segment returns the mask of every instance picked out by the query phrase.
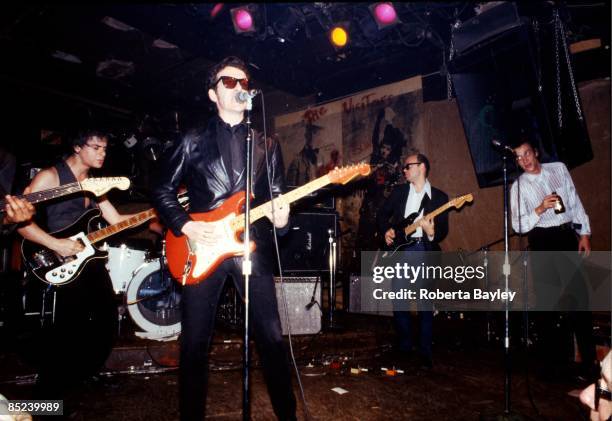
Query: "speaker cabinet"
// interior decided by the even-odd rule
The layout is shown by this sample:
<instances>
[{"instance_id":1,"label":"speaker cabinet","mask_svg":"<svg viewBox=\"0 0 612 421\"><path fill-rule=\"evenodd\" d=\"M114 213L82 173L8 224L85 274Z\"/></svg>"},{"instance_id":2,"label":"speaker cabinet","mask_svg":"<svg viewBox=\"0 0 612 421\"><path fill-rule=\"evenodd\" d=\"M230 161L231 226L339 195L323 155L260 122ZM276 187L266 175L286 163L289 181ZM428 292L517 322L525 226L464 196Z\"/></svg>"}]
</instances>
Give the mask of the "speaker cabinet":
<instances>
[{"instance_id":1,"label":"speaker cabinet","mask_svg":"<svg viewBox=\"0 0 612 421\"><path fill-rule=\"evenodd\" d=\"M283 335L288 335L288 325L291 329L291 335L315 334L321 332L321 285L318 277L283 277L283 282L281 283L280 277L275 277L276 294ZM286 314L284 305L286 301L287 314ZM287 315L289 319L289 325L287 322ZM314 294L314 304L312 300Z\"/></svg>"},{"instance_id":2,"label":"speaker cabinet","mask_svg":"<svg viewBox=\"0 0 612 421\"><path fill-rule=\"evenodd\" d=\"M280 255L283 274L297 273L302 274L317 274L322 271L329 271L329 231L336 237L337 213L325 213L303 212L291 215L291 224L289 232L280 239Z\"/></svg>"},{"instance_id":3,"label":"speaker cabinet","mask_svg":"<svg viewBox=\"0 0 612 421\"><path fill-rule=\"evenodd\" d=\"M518 18L513 2L492 9L465 23L453 33L453 39L458 52L449 67L465 133L478 182L480 187L487 187L501 184L503 179L501 155L491 146L492 139L511 145L525 135L539 148L541 162L562 161L571 169L592 159L593 155L585 122L579 118L583 111L578 97L574 99L565 60L560 60L562 109L562 127L558 125L557 108L557 94L554 45L549 35ZM512 13L500 13L509 7ZM511 164L510 173L515 173Z\"/></svg>"}]
</instances>

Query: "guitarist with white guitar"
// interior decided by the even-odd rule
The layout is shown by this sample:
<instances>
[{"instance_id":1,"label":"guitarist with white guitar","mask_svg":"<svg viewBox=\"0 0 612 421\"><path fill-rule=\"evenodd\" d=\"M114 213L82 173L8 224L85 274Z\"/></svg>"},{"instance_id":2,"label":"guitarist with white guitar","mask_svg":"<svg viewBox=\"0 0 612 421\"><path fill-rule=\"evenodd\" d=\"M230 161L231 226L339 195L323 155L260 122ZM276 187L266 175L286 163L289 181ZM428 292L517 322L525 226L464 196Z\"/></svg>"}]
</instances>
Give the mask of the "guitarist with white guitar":
<instances>
[{"instance_id":1,"label":"guitarist with white guitar","mask_svg":"<svg viewBox=\"0 0 612 421\"><path fill-rule=\"evenodd\" d=\"M397 186L383 204L377 215L377 222L380 235L384 236L385 244L390 250L406 244L396 256L399 260L418 267L425 260L427 251L440 251L439 242L448 234L448 213L441 213L436 219L423 217L448 202L447 194L432 186L427 178L430 170L429 160L421 153L415 151L410 153L404 161L403 172L408 183ZM432 368L432 333L433 317L432 304L423 300L418 300L417 304L419 312L420 326L420 335L419 357L422 368ZM410 313L407 309L407 302L397 305L394 301L394 322L399 341L398 348L398 357L406 362L412 354L412 337ZM407 280L393 279L393 290L410 287ZM412 224L413 219L417 226L415 232L406 236L403 225ZM425 286L420 279L414 285L417 289Z\"/></svg>"},{"instance_id":2,"label":"guitarist with white guitar","mask_svg":"<svg viewBox=\"0 0 612 421\"><path fill-rule=\"evenodd\" d=\"M54 298L54 320L33 336L31 348L44 349L45 354L39 367L37 390L40 399L63 399L67 388L74 386L80 379L96 373L103 364L111 350L117 330L117 307L110 279L102 260L95 259L81 271L79 281L52 291ZM121 215L104 195L96 203L88 196L78 194L66 199L55 200L47 204L41 211L47 231L33 220L21 226L18 231L25 239L46 247L58 256L71 257L84 249L83 243L69 238L57 238L51 234L72 224L89 209L98 208L105 220L111 224L127 219L131 215ZM39 172L33 179L29 187L33 193L76 182L82 183L88 178L90 170L102 168L105 160L108 140L105 134L92 130L81 133L73 142L71 154L64 160Z\"/></svg>"},{"instance_id":3,"label":"guitarist with white guitar","mask_svg":"<svg viewBox=\"0 0 612 421\"><path fill-rule=\"evenodd\" d=\"M209 99L216 105L218 115L210 119L207 125L187 132L181 141L162 158L157 186L153 190L154 204L162 221L176 238L189 240L189 247L195 250L221 248L234 238L228 226L198 219L196 213L222 211L231 201L235 194L245 190L245 162L247 127L244 120L249 84L249 74L246 64L236 57L227 57L211 69L207 83ZM269 207L265 212L267 217L252 225L252 234L256 247L251 256L253 266L250 281L250 303L252 327L274 411L279 420L295 420L296 403L292 388L287 355L282 336L273 276L274 260L271 220L280 234L288 230L289 204L274 199L274 219ZM208 354L214 327L216 309L223 286L228 276L232 278L238 292L244 298L244 282L241 269L242 258L231 254L201 279L185 283L181 297L182 324L180 342L179 401L181 420L204 420L208 372ZM285 192L284 169L279 143L272 140L266 141L257 132L253 138L253 180L254 206L270 200L270 184L273 196ZM189 193L191 215L178 203L176 196L179 186L184 183ZM177 278L185 277L192 264L180 258L180 269ZM170 262L178 253L171 243L167 243L167 254ZM270 162L266 166L266 153Z\"/></svg>"}]
</instances>

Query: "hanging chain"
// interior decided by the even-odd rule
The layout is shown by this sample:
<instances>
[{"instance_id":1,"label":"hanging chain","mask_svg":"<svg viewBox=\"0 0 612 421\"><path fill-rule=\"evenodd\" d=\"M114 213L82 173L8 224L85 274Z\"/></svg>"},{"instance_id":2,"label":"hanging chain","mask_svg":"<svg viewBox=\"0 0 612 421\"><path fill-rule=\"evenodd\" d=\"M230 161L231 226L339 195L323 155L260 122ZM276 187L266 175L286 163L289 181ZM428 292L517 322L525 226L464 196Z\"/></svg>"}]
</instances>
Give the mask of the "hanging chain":
<instances>
[{"instance_id":1,"label":"hanging chain","mask_svg":"<svg viewBox=\"0 0 612 421\"><path fill-rule=\"evenodd\" d=\"M567 42L566 35L563 23L559 19L559 28L561 36L561 41L564 51L565 58L567 66L567 70L569 75L570 80L570 84L572 91L574 103L579 120L582 121L583 117L580 105L577 89L574 78L573 71L570 59Z\"/></svg>"},{"instance_id":2,"label":"hanging chain","mask_svg":"<svg viewBox=\"0 0 612 421\"><path fill-rule=\"evenodd\" d=\"M562 110L561 91L560 72L559 53L559 39L560 21L557 8L554 11L554 45L555 61L556 83L557 108L558 126L560 130L563 126Z\"/></svg>"},{"instance_id":3,"label":"hanging chain","mask_svg":"<svg viewBox=\"0 0 612 421\"><path fill-rule=\"evenodd\" d=\"M542 82L542 58L540 38L539 25L538 20L534 18L532 21L535 42L536 44L537 54L536 58L537 86L538 92L542 93L543 89Z\"/></svg>"},{"instance_id":4,"label":"hanging chain","mask_svg":"<svg viewBox=\"0 0 612 421\"><path fill-rule=\"evenodd\" d=\"M447 100L451 102L452 96L452 82L451 78L450 73L448 70L448 66L447 65L446 72L447 96ZM449 64L452 60L454 56L454 44L451 36L449 55L448 62Z\"/></svg>"}]
</instances>

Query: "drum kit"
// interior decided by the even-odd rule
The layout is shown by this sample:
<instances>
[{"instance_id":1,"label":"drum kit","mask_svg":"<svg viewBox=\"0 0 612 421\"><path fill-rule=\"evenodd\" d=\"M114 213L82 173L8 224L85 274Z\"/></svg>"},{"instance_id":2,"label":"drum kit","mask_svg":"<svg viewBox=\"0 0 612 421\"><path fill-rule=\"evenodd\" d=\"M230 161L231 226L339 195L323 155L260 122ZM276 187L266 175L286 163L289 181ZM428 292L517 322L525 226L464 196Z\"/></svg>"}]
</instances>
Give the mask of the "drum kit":
<instances>
[{"instance_id":1,"label":"drum kit","mask_svg":"<svg viewBox=\"0 0 612 421\"><path fill-rule=\"evenodd\" d=\"M165 253L162 247L161 256L155 257L148 251L135 249L122 244L118 247L107 246L108 260L106 264L115 293L125 295L123 301L132 320L143 332L136 332L137 336L148 339L165 340L174 340L181 332L180 315L181 285L175 282L166 268Z\"/></svg>"}]
</instances>

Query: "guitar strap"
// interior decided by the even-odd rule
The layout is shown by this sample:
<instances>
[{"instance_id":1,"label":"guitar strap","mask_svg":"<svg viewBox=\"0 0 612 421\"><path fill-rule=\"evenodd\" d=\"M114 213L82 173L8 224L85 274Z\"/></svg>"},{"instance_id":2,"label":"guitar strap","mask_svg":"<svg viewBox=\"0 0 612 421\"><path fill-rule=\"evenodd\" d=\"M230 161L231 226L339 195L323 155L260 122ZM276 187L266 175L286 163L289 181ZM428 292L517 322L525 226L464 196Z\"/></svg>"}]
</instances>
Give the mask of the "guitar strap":
<instances>
[{"instance_id":1,"label":"guitar strap","mask_svg":"<svg viewBox=\"0 0 612 421\"><path fill-rule=\"evenodd\" d=\"M420 214L423 209L424 211L424 207L428 204L430 200L429 196L425 192L422 199L418 211L417 209L417 214Z\"/></svg>"}]
</instances>

